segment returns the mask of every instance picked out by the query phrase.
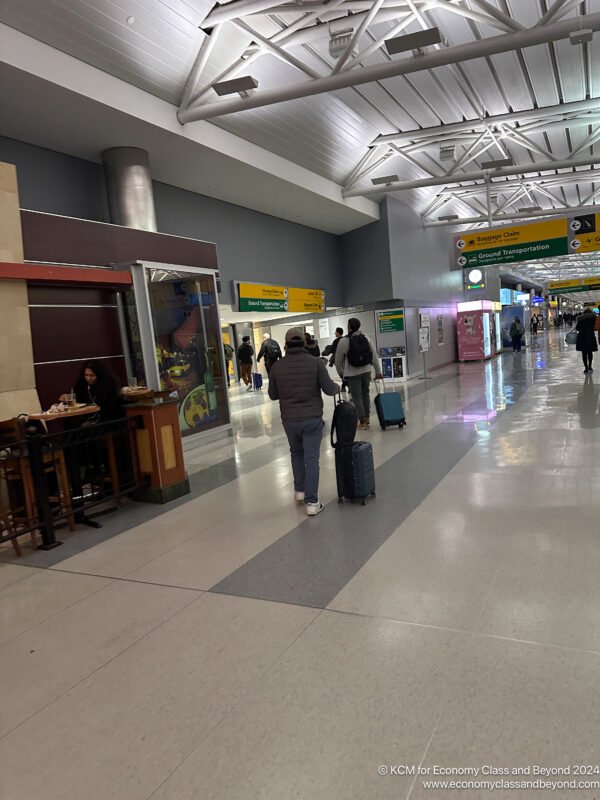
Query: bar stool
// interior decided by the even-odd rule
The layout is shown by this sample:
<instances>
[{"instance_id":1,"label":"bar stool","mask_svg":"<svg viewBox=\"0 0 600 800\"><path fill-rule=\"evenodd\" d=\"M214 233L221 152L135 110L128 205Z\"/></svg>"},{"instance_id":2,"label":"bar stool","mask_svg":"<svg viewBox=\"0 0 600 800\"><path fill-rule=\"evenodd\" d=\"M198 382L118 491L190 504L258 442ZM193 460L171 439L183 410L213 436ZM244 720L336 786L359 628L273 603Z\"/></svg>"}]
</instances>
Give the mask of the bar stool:
<instances>
[{"instance_id":1,"label":"bar stool","mask_svg":"<svg viewBox=\"0 0 600 800\"><path fill-rule=\"evenodd\" d=\"M33 478L27 445L19 420L11 419L0 422L0 443L6 456L0 460L0 478L6 482L13 524L30 527L39 521ZM70 487L63 449L48 449L42 454L43 472L46 477L54 476L57 491L49 496L49 501L60 508L61 513L66 513L69 529L74 532L75 526ZM36 542L34 530L31 535L34 546Z\"/></svg>"}]
</instances>

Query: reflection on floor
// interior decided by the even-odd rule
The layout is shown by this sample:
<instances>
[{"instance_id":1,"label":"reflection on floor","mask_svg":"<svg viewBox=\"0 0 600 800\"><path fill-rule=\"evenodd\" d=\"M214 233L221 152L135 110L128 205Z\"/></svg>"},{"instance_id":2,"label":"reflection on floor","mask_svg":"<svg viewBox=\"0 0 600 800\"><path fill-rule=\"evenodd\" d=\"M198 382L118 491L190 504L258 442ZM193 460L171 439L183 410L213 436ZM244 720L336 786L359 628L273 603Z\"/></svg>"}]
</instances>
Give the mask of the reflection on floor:
<instances>
[{"instance_id":1,"label":"reflection on floor","mask_svg":"<svg viewBox=\"0 0 600 800\"><path fill-rule=\"evenodd\" d=\"M584 376L578 353L564 345L564 332L540 335L522 354L508 353L491 362L456 365L403 389L408 428L364 433L374 446L378 497L366 507L336 504L332 450L323 443L321 497L327 509L310 520L293 504L289 459L276 405L266 395L232 391L235 436L187 455L195 496L137 521L126 531L79 552L74 548L43 570L6 556L0 567L4 676L1 703L3 795L12 800L86 798L90 800L336 800L489 796L489 780L534 781L533 765L554 768L596 763L600 713L600 509L600 377ZM599 775L544 777L544 781L587 780L589 786L501 786L492 793L500 798L600 797ZM427 787L426 780L470 780L463 788ZM467 775L438 775L440 769L467 770ZM509 773L481 774L484 766Z\"/></svg>"}]
</instances>

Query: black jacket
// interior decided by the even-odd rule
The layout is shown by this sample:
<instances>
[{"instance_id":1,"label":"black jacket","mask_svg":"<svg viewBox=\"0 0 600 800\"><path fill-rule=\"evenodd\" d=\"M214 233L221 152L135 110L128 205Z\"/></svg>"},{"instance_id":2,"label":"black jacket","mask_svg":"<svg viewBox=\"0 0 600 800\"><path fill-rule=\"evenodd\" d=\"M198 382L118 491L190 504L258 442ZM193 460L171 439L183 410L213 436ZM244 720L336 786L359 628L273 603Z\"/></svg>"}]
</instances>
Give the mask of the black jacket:
<instances>
[{"instance_id":1,"label":"black jacket","mask_svg":"<svg viewBox=\"0 0 600 800\"><path fill-rule=\"evenodd\" d=\"M252 361L254 353L253 349L249 343L243 343L239 347L237 353L238 359L240 364L252 364Z\"/></svg>"},{"instance_id":2,"label":"black jacket","mask_svg":"<svg viewBox=\"0 0 600 800\"><path fill-rule=\"evenodd\" d=\"M277 347L277 352L281 353L279 345L274 339L269 339L263 342L258 354L257 359L258 363L264 356L265 364L273 364L282 356L280 355L274 356L273 350Z\"/></svg>"},{"instance_id":3,"label":"black jacket","mask_svg":"<svg viewBox=\"0 0 600 800\"><path fill-rule=\"evenodd\" d=\"M271 369L268 392L271 400L279 400L282 421L298 421L322 416L323 412L322 392L332 397L340 391L338 385L330 378L324 361L313 357L303 348L289 348L285 357L275 363Z\"/></svg>"},{"instance_id":4,"label":"black jacket","mask_svg":"<svg viewBox=\"0 0 600 800\"><path fill-rule=\"evenodd\" d=\"M586 311L579 317L576 325L576 329L578 333L576 345L577 351L584 352L596 352L598 348L595 332L596 315L591 311Z\"/></svg>"}]
</instances>

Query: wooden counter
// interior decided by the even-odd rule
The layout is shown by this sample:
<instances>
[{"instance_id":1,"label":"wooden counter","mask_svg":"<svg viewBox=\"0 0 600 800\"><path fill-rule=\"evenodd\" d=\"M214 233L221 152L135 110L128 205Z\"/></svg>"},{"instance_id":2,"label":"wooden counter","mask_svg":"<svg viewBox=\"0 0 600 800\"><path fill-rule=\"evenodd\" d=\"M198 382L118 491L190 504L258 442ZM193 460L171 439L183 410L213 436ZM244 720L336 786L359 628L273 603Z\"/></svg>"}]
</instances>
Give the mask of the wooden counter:
<instances>
[{"instance_id":1,"label":"wooden counter","mask_svg":"<svg viewBox=\"0 0 600 800\"><path fill-rule=\"evenodd\" d=\"M178 412L178 402L175 398L155 398L130 402L125 405L127 417L141 417L143 426L135 430L140 472L149 478L149 484L137 492L134 497L145 502L166 503L190 492L189 480L186 474L183 453Z\"/></svg>"}]
</instances>

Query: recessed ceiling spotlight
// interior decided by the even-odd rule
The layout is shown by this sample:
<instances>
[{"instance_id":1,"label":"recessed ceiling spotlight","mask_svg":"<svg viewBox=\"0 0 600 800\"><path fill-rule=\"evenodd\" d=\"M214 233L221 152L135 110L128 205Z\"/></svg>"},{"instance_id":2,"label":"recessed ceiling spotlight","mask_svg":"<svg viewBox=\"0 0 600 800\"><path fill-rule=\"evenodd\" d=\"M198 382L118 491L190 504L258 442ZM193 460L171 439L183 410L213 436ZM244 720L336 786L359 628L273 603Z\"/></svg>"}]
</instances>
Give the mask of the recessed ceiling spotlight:
<instances>
[{"instance_id":1,"label":"recessed ceiling spotlight","mask_svg":"<svg viewBox=\"0 0 600 800\"><path fill-rule=\"evenodd\" d=\"M135 21L135 17L130 15L130 16L127 17L127 24L132 25L133 25Z\"/></svg>"}]
</instances>

